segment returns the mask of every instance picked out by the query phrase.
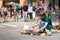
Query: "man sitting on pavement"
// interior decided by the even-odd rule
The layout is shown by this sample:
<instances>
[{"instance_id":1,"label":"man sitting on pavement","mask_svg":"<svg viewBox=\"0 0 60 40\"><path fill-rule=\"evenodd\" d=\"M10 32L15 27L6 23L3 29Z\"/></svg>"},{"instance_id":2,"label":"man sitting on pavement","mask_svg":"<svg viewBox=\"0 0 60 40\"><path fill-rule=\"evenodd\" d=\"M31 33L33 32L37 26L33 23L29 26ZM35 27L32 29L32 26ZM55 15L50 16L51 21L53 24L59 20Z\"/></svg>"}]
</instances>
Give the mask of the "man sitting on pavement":
<instances>
[{"instance_id":1,"label":"man sitting on pavement","mask_svg":"<svg viewBox=\"0 0 60 40\"><path fill-rule=\"evenodd\" d=\"M32 29L32 31L31 31L32 34L39 34L40 35L41 32L42 34L48 34L48 35L51 35L52 31L51 30L52 29L52 22L51 19L49 17L45 15L45 13L44 12L41 13L40 14L39 16L40 16L41 21L38 24L31 25L33 29ZM36 28L36 30L34 30L34 28ZM25 28L27 28L25 27ZM37 31L36 31L37 30Z\"/></svg>"},{"instance_id":2,"label":"man sitting on pavement","mask_svg":"<svg viewBox=\"0 0 60 40\"><path fill-rule=\"evenodd\" d=\"M49 34L49 31L51 35L52 23L51 19L47 16L46 15L43 11L41 14L40 12L40 16L39 14L41 20L42 21L38 23L40 24L33 26L34 27L38 26L37 29L38 27L38 32L46 33Z\"/></svg>"}]
</instances>

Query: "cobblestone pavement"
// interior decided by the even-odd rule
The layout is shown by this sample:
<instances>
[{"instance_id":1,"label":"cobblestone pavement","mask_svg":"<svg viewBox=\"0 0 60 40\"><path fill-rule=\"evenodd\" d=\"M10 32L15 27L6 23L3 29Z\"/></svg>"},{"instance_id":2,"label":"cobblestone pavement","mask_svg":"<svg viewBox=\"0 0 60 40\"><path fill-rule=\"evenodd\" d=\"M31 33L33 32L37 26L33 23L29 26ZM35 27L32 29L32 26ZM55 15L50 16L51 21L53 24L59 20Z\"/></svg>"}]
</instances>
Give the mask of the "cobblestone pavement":
<instances>
[{"instance_id":1,"label":"cobblestone pavement","mask_svg":"<svg viewBox=\"0 0 60 40\"><path fill-rule=\"evenodd\" d=\"M60 33L53 33L52 36L47 36L43 37L35 35L36 36L30 35L24 35L20 34L20 33L22 29L25 24L29 25L33 23L34 22L8 22L4 23L0 23L0 40L60 40Z\"/></svg>"}]
</instances>

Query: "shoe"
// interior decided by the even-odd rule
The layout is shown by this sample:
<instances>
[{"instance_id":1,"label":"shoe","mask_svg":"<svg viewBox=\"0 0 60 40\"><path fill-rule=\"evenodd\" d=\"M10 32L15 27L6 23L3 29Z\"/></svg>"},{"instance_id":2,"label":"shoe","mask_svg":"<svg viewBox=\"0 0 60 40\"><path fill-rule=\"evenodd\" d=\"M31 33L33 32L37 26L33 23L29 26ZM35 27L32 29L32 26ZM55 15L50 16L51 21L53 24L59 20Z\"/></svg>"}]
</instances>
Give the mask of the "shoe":
<instances>
[{"instance_id":1,"label":"shoe","mask_svg":"<svg viewBox=\"0 0 60 40\"><path fill-rule=\"evenodd\" d=\"M45 37L46 35L46 33L42 33L41 35L40 33L40 36Z\"/></svg>"}]
</instances>

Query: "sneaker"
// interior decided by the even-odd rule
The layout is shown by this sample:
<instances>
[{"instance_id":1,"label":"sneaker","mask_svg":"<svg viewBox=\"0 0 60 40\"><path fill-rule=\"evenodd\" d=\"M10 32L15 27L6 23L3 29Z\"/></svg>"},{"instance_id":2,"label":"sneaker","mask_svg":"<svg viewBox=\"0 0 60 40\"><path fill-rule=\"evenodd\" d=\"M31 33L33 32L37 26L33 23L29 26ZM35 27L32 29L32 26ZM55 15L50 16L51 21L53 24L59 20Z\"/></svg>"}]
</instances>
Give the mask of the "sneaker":
<instances>
[{"instance_id":1,"label":"sneaker","mask_svg":"<svg viewBox=\"0 0 60 40\"><path fill-rule=\"evenodd\" d=\"M42 33L42 34L39 35L43 37L46 36L46 33Z\"/></svg>"},{"instance_id":2,"label":"sneaker","mask_svg":"<svg viewBox=\"0 0 60 40\"><path fill-rule=\"evenodd\" d=\"M51 36L52 34L52 30L47 30L46 32L48 36Z\"/></svg>"}]
</instances>

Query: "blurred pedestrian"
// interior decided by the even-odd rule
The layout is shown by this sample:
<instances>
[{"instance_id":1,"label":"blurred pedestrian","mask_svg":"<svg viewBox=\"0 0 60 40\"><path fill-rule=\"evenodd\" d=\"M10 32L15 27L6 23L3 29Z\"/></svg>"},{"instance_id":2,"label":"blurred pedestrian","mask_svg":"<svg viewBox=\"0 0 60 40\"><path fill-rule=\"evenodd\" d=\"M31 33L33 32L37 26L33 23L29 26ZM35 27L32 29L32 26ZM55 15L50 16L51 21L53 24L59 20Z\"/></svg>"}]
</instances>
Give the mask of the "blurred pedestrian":
<instances>
[{"instance_id":1,"label":"blurred pedestrian","mask_svg":"<svg viewBox=\"0 0 60 40\"><path fill-rule=\"evenodd\" d=\"M25 23L27 20L27 16L28 6L25 4L27 3L25 3L22 9L23 11L23 16Z\"/></svg>"},{"instance_id":2,"label":"blurred pedestrian","mask_svg":"<svg viewBox=\"0 0 60 40\"><path fill-rule=\"evenodd\" d=\"M34 7L33 8L35 11L35 21L38 21L38 16L40 12L40 8L39 7L38 2L36 2Z\"/></svg>"},{"instance_id":3,"label":"blurred pedestrian","mask_svg":"<svg viewBox=\"0 0 60 40\"><path fill-rule=\"evenodd\" d=\"M17 14L18 16L18 8L15 3L12 7L12 8L14 15L14 21L17 21L18 19Z\"/></svg>"},{"instance_id":4,"label":"blurred pedestrian","mask_svg":"<svg viewBox=\"0 0 60 40\"><path fill-rule=\"evenodd\" d=\"M35 10L36 10L35 6L35 2L33 2L33 19L35 19Z\"/></svg>"},{"instance_id":5,"label":"blurred pedestrian","mask_svg":"<svg viewBox=\"0 0 60 40\"><path fill-rule=\"evenodd\" d=\"M8 20L8 16L7 15L8 13L7 6L4 6L3 11L4 15L3 19L4 17L4 22L7 22Z\"/></svg>"},{"instance_id":6,"label":"blurred pedestrian","mask_svg":"<svg viewBox=\"0 0 60 40\"><path fill-rule=\"evenodd\" d=\"M51 2L48 2L47 10L51 10Z\"/></svg>"},{"instance_id":7,"label":"blurred pedestrian","mask_svg":"<svg viewBox=\"0 0 60 40\"><path fill-rule=\"evenodd\" d=\"M51 17L52 10L50 9L52 9L51 4L51 2L48 2L48 4L46 12L49 17Z\"/></svg>"},{"instance_id":8,"label":"blurred pedestrian","mask_svg":"<svg viewBox=\"0 0 60 40\"><path fill-rule=\"evenodd\" d=\"M35 9L35 16L37 17L38 16L40 12L40 8L39 7L38 2L36 2Z\"/></svg>"},{"instance_id":9,"label":"blurred pedestrian","mask_svg":"<svg viewBox=\"0 0 60 40\"><path fill-rule=\"evenodd\" d=\"M4 11L3 13L4 6L2 6L1 9L1 17L5 16L4 15Z\"/></svg>"},{"instance_id":10,"label":"blurred pedestrian","mask_svg":"<svg viewBox=\"0 0 60 40\"><path fill-rule=\"evenodd\" d=\"M28 9L28 14L30 17L31 20L33 17L32 12L33 14L33 8L31 4L29 4Z\"/></svg>"},{"instance_id":11,"label":"blurred pedestrian","mask_svg":"<svg viewBox=\"0 0 60 40\"><path fill-rule=\"evenodd\" d=\"M40 12L43 12L44 10L43 0L42 2L41 0L39 4Z\"/></svg>"},{"instance_id":12,"label":"blurred pedestrian","mask_svg":"<svg viewBox=\"0 0 60 40\"><path fill-rule=\"evenodd\" d=\"M11 17L12 17L12 9L9 5L7 9L8 11L8 16Z\"/></svg>"},{"instance_id":13,"label":"blurred pedestrian","mask_svg":"<svg viewBox=\"0 0 60 40\"><path fill-rule=\"evenodd\" d=\"M19 18L23 18L23 13L21 5L19 8L19 14L22 16Z\"/></svg>"},{"instance_id":14,"label":"blurred pedestrian","mask_svg":"<svg viewBox=\"0 0 60 40\"><path fill-rule=\"evenodd\" d=\"M58 22L60 22L60 14L59 5L57 4L55 4L55 12L57 19Z\"/></svg>"}]
</instances>

